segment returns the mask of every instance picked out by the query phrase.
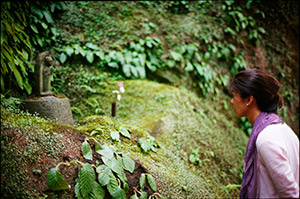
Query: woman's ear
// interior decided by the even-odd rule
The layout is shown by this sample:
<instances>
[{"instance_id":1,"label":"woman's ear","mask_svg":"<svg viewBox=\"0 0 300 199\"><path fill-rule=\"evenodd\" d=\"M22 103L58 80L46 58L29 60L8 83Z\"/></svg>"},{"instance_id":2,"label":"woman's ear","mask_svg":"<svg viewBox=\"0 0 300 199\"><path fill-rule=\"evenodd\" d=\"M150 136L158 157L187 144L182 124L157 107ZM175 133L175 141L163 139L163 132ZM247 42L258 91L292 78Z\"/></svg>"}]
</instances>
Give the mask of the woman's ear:
<instances>
[{"instance_id":1,"label":"woman's ear","mask_svg":"<svg viewBox=\"0 0 300 199\"><path fill-rule=\"evenodd\" d=\"M246 106L250 106L254 101L254 97L252 96L248 97L248 98Z\"/></svg>"}]
</instances>

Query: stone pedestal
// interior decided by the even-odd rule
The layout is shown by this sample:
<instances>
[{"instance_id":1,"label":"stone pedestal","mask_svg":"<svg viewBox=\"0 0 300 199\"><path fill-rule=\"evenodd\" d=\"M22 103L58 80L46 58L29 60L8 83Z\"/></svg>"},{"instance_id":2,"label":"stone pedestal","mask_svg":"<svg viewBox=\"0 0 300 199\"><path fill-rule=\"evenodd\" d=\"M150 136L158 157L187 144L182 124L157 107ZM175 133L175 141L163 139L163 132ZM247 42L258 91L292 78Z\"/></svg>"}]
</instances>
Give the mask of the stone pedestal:
<instances>
[{"instance_id":1,"label":"stone pedestal","mask_svg":"<svg viewBox=\"0 0 300 199\"><path fill-rule=\"evenodd\" d=\"M47 96L43 97L38 97L31 99L23 100L23 105L22 105L24 109L31 113L35 113L35 112L39 113L39 116L45 118L49 118L58 123L63 124L67 124L73 126L74 124L70 105L69 100L67 97L61 98L53 96Z\"/></svg>"}]
</instances>

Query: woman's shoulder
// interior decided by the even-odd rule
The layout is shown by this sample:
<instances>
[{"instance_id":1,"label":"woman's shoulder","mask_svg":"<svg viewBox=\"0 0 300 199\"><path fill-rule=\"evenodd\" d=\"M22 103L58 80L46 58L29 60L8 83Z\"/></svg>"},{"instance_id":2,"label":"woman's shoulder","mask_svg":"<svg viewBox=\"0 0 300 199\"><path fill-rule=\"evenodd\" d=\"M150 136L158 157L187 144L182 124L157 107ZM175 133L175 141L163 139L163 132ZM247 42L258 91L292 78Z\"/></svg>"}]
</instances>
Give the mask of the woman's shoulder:
<instances>
[{"instance_id":1,"label":"woman's shoulder","mask_svg":"<svg viewBox=\"0 0 300 199\"><path fill-rule=\"evenodd\" d=\"M296 142L299 142L299 140L295 133L294 132L286 123L281 123L283 124L273 124L268 126L260 132L260 133L257 138L256 143L257 146L264 144L272 143L275 144L275 143L280 145L284 143L284 140L288 140Z\"/></svg>"}]
</instances>

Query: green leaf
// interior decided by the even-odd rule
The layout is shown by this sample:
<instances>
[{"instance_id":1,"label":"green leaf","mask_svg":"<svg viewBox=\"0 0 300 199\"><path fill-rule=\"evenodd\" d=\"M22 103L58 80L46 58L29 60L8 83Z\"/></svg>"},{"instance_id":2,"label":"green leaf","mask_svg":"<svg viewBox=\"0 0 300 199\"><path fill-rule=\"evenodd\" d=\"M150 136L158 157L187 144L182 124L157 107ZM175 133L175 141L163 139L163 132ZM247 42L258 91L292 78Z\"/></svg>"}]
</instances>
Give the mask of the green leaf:
<instances>
[{"instance_id":1,"label":"green leaf","mask_svg":"<svg viewBox=\"0 0 300 199\"><path fill-rule=\"evenodd\" d=\"M86 55L86 51L78 44L76 44L73 46L75 50L75 53L76 55L80 53L83 57Z\"/></svg>"},{"instance_id":2,"label":"green leaf","mask_svg":"<svg viewBox=\"0 0 300 199\"><path fill-rule=\"evenodd\" d=\"M102 148L97 150L98 149L95 149L97 153L103 156L108 159L110 159L114 157L112 149L105 145L102 145Z\"/></svg>"},{"instance_id":3,"label":"green leaf","mask_svg":"<svg viewBox=\"0 0 300 199\"><path fill-rule=\"evenodd\" d=\"M133 172L135 168L135 163L129 156L125 155L123 155L122 159L122 163L124 167L124 169L130 172L130 173L134 173Z\"/></svg>"},{"instance_id":4,"label":"green leaf","mask_svg":"<svg viewBox=\"0 0 300 199\"><path fill-rule=\"evenodd\" d=\"M129 64L124 64L122 67L123 73L124 73L126 77L130 77L131 75L130 68L133 67Z\"/></svg>"},{"instance_id":5,"label":"green leaf","mask_svg":"<svg viewBox=\"0 0 300 199\"><path fill-rule=\"evenodd\" d=\"M146 177L144 173L142 173L140 178L139 183L141 190L144 190L146 181Z\"/></svg>"},{"instance_id":6,"label":"green leaf","mask_svg":"<svg viewBox=\"0 0 300 199\"><path fill-rule=\"evenodd\" d=\"M261 27L258 27L258 31L264 34L266 33L265 29Z\"/></svg>"},{"instance_id":7,"label":"green leaf","mask_svg":"<svg viewBox=\"0 0 300 199\"><path fill-rule=\"evenodd\" d=\"M94 53L91 51L86 51L86 58L89 63L93 63L94 59Z\"/></svg>"},{"instance_id":8,"label":"green leaf","mask_svg":"<svg viewBox=\"0 0 300 199\"><path fill-rule=\"evenodd\" d=\"M121 127L120 126L119 131L121 134L122 135L125 137L130 139L131 137L128 130L123 127Z\"/></svg>"},{"instance_id":9,"label":"green leaf","mask_svg":"<svg viewBox=\"0 0 300 199\"><path fill-rule=\"evenodd\" d=\"M45 29L49 28L48 27L48 25L46 23L42 22L41 23L42 27Z\"/></svg>"},{"instance_id":10,"label":"green leaf","mask_svg":"<svg viewBox=\"0 0 300 199\"><path fill-rule=\"evenodd\" d=\"M53 20L50 13L47 11L43 11L43 15L45 16L47 22L51 24L52 22L53 24Z\"/></svg>"},{"instance_id":11,"label":"green leaf","mask_svg":"<svg viewBox=\"0 0 300 199\"><path fill-rule=\"evenodd\" d=\"M100 143L96 141L94 141L95 145L95 151L103 149L102 148L102 147ZM98 132L98 131L97 130L97 132Z\"/></svg>"},{"instance_id":12,"label":"green leaf","mask_svg":"<svg viewBox=\"0 0 300 199\"><path fill-rule=\"evenodd\" d=\"M103 156L101 157L105 165L109 167L111 170L120 175L124 174L124 171L121 165L114 157L109 159Z\"/></svg>"},{"instance_id":13,"label":"green leaf","mask_svg":"<svg viewBox=\"0 0 300 199\"><path fill-rule=\"evenodd\" d=\"M104 199L105 197L105 191L95 180L94 185L94 187L92 192L93 194L92 193L93 197L91 198L98 199Z\"/></svg>"},{"instance_id":14,"label":"green leaf","mask_svg":"<svg viewBox=\"0 0 300 199\"><path fill-rule=\"evenodd\" d=\"M20 73L17 68L16 68L14 64L8 63L9 66L11 70L12 70L17 81L18 86L22 89L23 89L23 79Z\"/></svg>"},{"instance_id":15,"label":"green leaf","mask_svg":"<svg viewBox=\"0 0 300 199\"><path fill-rule=\"evenodd\" d=\"M31 29L37 34L39 33L35 25L34 24L30 24Z\"/></svg>"},{"instance_id":16,"label":"green leaf","mask_svg":"<svg viewBox=\"0 0 300 199\"><path fill-rule=\"evenodd\" d=\"M146 56L145 54L139 54L138 57L139 55L139 60L141 64L142 68L143 67L145 66Z\"/></svg>"},{"instance_id":17,"label":"green leaf","mask_svg":"<svg viewBox=\"0 0 300 199\"><path fill-rule=\"evenodd\" d=\"M140 138L138 141L138 143L142 149L143 152L146 153L150 150L153 150L151 151L156 152L156 149L154 148L158 147L158 145L154 137L150 136L149 135L146 139L144 138Z\"/></svg>"},{"instance_id":18,"label":"green leaf","mask_svg":"<svg viewBox=\"0 0 300 199\"><path fill-rule=\"evenodd\" d=\"M139 76L142 80L143 79L146 77L146 73L145 68L146 67L138 66L136 68L139 74Z\"/></svg>"},{"instance_id":19,"label":"green leaf","mask_svg":"<svg viewBox=\"0 0 300 199\"><path fill-rule=\"evenodd\" d=\"M175 65L175 61L173 60L167 60L167 65L169 68L173 68Z\"/></svg>"},{"instance_id":20,"label":"green leaf","mask_svg":"<svg viewBox=\"0 0 300 199\"><path fill-rule=\"evenodd\" d=\"M102 51L96 51L95 53L101 60L105 60L104 59L105 55L104 57L104 52Z\"/></svg>"},{"instance_id":21,"label":"green leaf","mask_svg":"<svg viewBox=\"0 0 300 199\"><path fill-rule=\"evenodd\" d=\"M126 199L126 195L125 191L118 186L117 189L115 189L112 195L112 199Z\"/></svg>"},{"instance_id":22,"label":"green leaf","mask_svg":"<svg viewBox=\"0 0 300 199\"><path fill-rule=\"evenodd\" d=\"M95 50L99 50L98 46L92 43L86 43L86 46L90 48L91 49Z\"/></svg>"},{"instance_id":23,"label":"green leaf","mask_svg":"<svg viewBox=\"0 0 300 199\"><path fill-rule=\"evenodd\" d=\"M23 82L24 87L29 95L32 93L32 86L28 83L28 79L24 79L26 80Z\"/></svg>"},{"instance_id":24,"label":"green leaf","mask_svg":"<svg viewBox=\"0 0 300 199\"><path fill-rule=\"evenodd\" d=\"M110 176L114 176L113 175L110 168L105 165L101 165L99 166L98 166L96 170L99 175L98 174L98 179L101 185L104 186L108 184L110 180Z\"/></svg>"},{"instance_id":25,"label":"green leaf","mask_svg":"<svg viewBox=\"0 0 300 199\"><path fill-rule=\"evenodd\" d=\"M33 5L31 5L30 8L31 12L35 15L37 15L41 20L43 16L43 15L42 11L40 9Z\"/></svg>"},{"instance_id":26,"label":"green leaf","mask_svg":"<svg viewBox=\"0 0 300 199\"><path fill-rule=\"evenodd\" d=\"M117 179L113 176L112 178L111 176L109 183L107 184L107 188L110 194L113 195L114 191L117 190L118 186L118 182Z\"/></svg>"},{"instance_id":27,"label":"green leaf","mask_svg":"<svg viewBox=\"0 0 300 199\"><path fill-rule=\"evenodd\" d=\"M131 199L139 199L139 198L136 193L129 198Z\"/></svg>"},{"instance_id":28,"label":"green leaf","mask_svg":"<svg viewBox=\"0 0 300 199\"><path fill-rule=\"evenodd\" d=\"M111 138L115 141L120 141L120 136L118 131L112 131L110 132Z\"/></svg>"},{"instance_id":29,"label":"green leaf","mask_svg":"<svg viewBox=\"0 0 300 199\"><path fill-rule=\"evenodd\" d=\"M135 78L138 78L139 77L138 74L136 67L133 66L130 68L131 72Z\"/></svg>"},{"instance_id":30,"label":"green leaf","mask_svg":"<svg viewBox=\"0 0 300 199\"><path fill-rule=\"evenodd\" d=\"M50 169L47 175L47 182L49 189L56 191L57 190L62 190L69 189L69 185L68 184L65 180L63 176L60 172L59 173L56 167Z\"/></svg>"},{"instance_id":31,"label":"green leaf","mask_svg":"<svg viewBox=\"0 0 300 199\"><path fill-rule=\"evenodd\" d=\"M67 55L65 53L61 53L60 58L59 58L61 63L63 64L66 60L67 59Z\"/></svg>"},{"instance_id":32,"label":"green leaf","mask_svg":"<svg viewBox=\"0 0 300 199\"><path fill-rule=\"evenodd\" d=\"M68 56L73 56L71 55L75 52L74 51L73 47L70 46L66 46L65 49L64 49Z\"/></svg>"},{"instance_id":33,"label":"green leaf","mask_svg":"<svg viewBox=\"0 0 300 199\"><path fill-rule=\"evenodd\" d=\"M89 160L93 160L93 157L92 150L89 143L85 140L82 144L81 148L82 152L84 158Z\"/></svg>"},{"instance_id":34,"label":"green leaf","mask_svg":"<svg viewBox=\"0 0 300 199\"><path fill-rule=\"evenodd\" d=\"M91 191L93 190L95 179L95 173L93 167L88 163L82 163L82 166L84 167L80 167L78 177L79 189L81 194L83 198L88 196Z\"/></svg>"},{"instance_id":35,"label":"green leaf","mask_svg":"<svg viewBox=\"0 0 300 199\"><path fill-rule=\"evenodd\" d=\"M152 190L155 192L157 191L156 183L155 180L151 174L147 174L147 180Z\"/></svg>"},{"instance_id":36,"label":"green leaf","mask_svg":"<svg viewBox=\"0 0 300 199\"><path fill-rule=\"evenodd\" d=\"M183 58L181 54L174 51L171 51L170 53L172 57L175 61L181 61Z\"/></svg>"},{"instance_id":37,"label":"green leaf","mask_svg":"<svg viewBox=\"0 0 300 199\"><path fill-rule=\"evenodd\" d=\"M157 56L153 53L148 53L148 54L150 58L150 62L155 65L158 66L159 64L159 60Z\"/></svg>"},{"instance_id":38,"label":"green leaf","mask_svg":"<svg viewBox=\"0 0 300 199\"><path fill-rule=\"evenodd\" d=\"M187 66L186 64L185 70L186 72L190 72L193 71L193 66L191 62L189 61L187 61Z\"/></svg>"},{"instance_id":39,"label":"green leaf","mask_svg":"<svg viewBox=\"0 0 300 199\"><path fill-rule=\"evenodd\" d=\"M108 65L109 67L118 69L119 67L117 63L115 62L109 62Z\"/></svg>"},{"instance_id":40,"label":"green leaf","mask_svg":"<svg viewBox=\"0 0 300 199\"><path fill-rule=\"evenodd\" d=\"M148 196L147 192L143 191L141 191L140 194L141 194L140 199L147 199L148 197Z\"/></svg>"},{"instance_id":41,"label":"green leaf","mask_svg":"<svg viewBox=\"0 0 300 199\"><path fill-rule=\"evenodd\" d=\"M156 66L151 64L151 62L147 61L146 60L146 65L151 72L155 72L156 70Z\"/></svg>"}]
</instances>

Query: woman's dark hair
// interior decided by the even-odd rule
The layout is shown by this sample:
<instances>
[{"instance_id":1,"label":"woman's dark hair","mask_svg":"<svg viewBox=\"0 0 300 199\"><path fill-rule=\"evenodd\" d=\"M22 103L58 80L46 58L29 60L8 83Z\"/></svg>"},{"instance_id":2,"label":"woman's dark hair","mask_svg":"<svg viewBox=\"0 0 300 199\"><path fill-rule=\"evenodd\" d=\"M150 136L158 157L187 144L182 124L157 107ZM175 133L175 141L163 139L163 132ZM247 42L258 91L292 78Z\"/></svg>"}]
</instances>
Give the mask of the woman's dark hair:
<instances>
[{"instance_id":1,"label":"woman's dark hair","mask_svg":"<svg viewBox=\"0 0 300 199\"><path fill-rule=\"evenodd\" d=\"M279 93L280 84L277 79L259 69L248 69L239 72L231 82L230 86L233 91L239 94L242 98L246 98L252 96L256 99L257 105L260 110L264 112L276 112L277 108L281 108L283 104L283 100Z\"/></svg>"}]
</instances>

